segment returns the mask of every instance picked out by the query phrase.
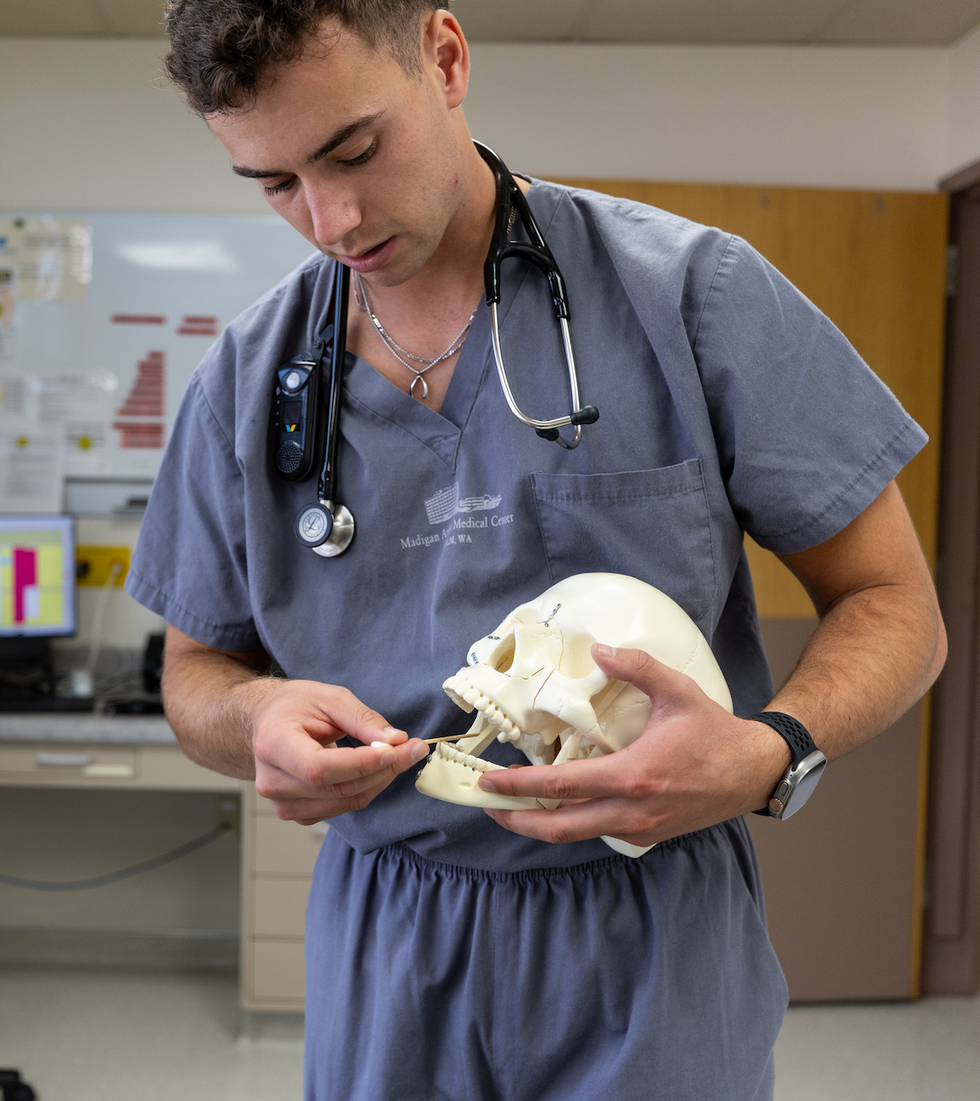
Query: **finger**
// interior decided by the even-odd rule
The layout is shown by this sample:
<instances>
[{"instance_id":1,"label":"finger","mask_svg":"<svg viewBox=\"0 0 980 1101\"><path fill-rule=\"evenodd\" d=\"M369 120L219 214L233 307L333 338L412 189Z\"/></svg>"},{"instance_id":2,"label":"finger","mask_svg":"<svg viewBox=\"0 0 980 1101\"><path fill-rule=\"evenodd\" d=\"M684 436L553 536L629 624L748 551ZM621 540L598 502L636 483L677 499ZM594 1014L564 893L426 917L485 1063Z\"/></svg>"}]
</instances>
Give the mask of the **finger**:
<instances>
[{"instance_id":1,"label":"finger","mask_svg":"<svg viewBox=\"0 0 980 1101\"><path fill-rule=\"evenodd\" d=\"M322 793L312 798L272 800L277 817L282 820L295 821L302 825L311 825L321 821L328 820L350 811L363 809L382 791L388 786L389 780L384 781L346 798L324 796Z\"/></svg>"},{"instance_id":2,"label":"finger","mask_svg":"<svg viewBox=\"0 0 980 1101\"><path fill-rule=\"evenodd\" d=\"M641 816L634 807L619 799L584 801L550 811L540 810L511 811L490 809L486 812L500 825L509 831L549 843L558 844L591 839L603 836L638 837L634 843L649 844L648 835L653 822Z\"/></svg>"},{"instance_id":3,"label":"finger","mask_svg":"<svg viewBox=\"0 0 980 1101\"><path fill-rule=\"evenodd\" d=\"M643 774L633 764L629 746L613 754L555 765L529 766L488 771L480 777L479 786L482 790L501 794L563 800L588 799L619 796L632 792L639 794Z\"/></svg>"},{"instance_id":4,"label":"finger","mask_svg":"<svg viewBox=\"0 0 980 1101\"><path fill-rule=\"evenodd\" d=\"M290 789L298 795L321 793L330 789L343 796L353 795L382 780L388 782L428 754L428 747L417 738L393 747L387 743L374 747L323 747L301 732L291 737L279 739L272 754L266 756L262 763L279 775L257 777L257 787L261 794L269 798L281 797Z\"/></svg>"}]
</instances>

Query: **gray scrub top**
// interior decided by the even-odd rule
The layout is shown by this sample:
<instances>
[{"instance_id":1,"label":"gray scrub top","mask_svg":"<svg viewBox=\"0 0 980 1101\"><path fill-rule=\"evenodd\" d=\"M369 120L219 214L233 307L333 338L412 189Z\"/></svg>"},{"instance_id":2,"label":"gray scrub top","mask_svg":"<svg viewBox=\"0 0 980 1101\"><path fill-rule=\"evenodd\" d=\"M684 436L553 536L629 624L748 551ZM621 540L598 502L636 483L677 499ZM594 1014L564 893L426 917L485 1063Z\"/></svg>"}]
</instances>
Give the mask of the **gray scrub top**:
<instances>
[{"instance_id":1,"label":"gray scrub top","mask_svg":"<svg viewBox=\"0 0 980 1101\"><path fill-rule=\"evenodd\" d=\"M469 644L490 631L513 608L567 575L590 571L620 572L643 579L676 599L704 631L728 679L737 714L750 714L772 698L741 533L780 553L806 549L834 535L863 510L925 442L925 435L829 321L744 241L640 204L533 180L528 199L567 282L582 401L601 410L573 452L541 439L509 413L495 377L486 303L478 309L439 414L405 395L366 363L349 354L340 423L337 499L351 508L357 525L354 543L343 556L326 560L299 544L292 533L296 514L316 497L316 481L285 483L270 465L269 421L275 369L306 348L327 319L334 263L317 254L228 326L195 373L181 405L145 518L126 587L133 596L201 643L234 651L264 647L289 676L340 684L413 736L425 738L465 730L470 720L442 694L441 682L463 664ZM428 858L490 870L569 866L609 854L599 840L554 847L507 833L481 812L428 799L414 791L414 770L390 785L367 809L333 820L332 826L361 853L399 840ZM537 270L513 260L503 266L502 339L512 387L522 408L539 418L562 415L568 403L564 360L547 283ZM527 762L516 749L495 744L486 756L501 763Z\"/></svg>"}]
</instances>

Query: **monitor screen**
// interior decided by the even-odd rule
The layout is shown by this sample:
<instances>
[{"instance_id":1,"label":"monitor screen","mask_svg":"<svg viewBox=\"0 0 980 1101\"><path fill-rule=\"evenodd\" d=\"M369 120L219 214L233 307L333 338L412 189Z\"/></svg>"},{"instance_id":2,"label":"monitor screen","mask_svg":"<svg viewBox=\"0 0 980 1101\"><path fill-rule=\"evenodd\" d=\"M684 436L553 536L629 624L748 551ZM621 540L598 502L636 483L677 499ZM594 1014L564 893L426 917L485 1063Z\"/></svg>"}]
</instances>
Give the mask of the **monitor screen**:
<instances>
[{"instance_id":1,"label":"monitor screen","mask_svg":"<svg viewBox=\"0 0 980 1101\"><path fill-rule=\"evenodd\" d=\"M29 636L60 636L74 634L76 628L75 551L74 517L66 515L18 515L0 514L0 637Z\"/></svg>"}]
</instances>

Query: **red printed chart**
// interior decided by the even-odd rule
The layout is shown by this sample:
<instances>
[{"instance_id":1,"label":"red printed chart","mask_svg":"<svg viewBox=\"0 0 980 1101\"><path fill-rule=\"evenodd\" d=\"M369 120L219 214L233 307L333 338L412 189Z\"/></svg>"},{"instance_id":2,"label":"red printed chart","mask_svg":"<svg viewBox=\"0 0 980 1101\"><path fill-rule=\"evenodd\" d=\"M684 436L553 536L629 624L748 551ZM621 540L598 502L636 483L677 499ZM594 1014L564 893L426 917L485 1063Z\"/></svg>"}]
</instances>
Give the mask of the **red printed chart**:
<instances>
[{"instance_id":1,"label":"red printed chart","mask_svg":"<svg viewBox=\"0 0 980 1101\"><path fill-rule=\"evenodd\" d=\"M193 372L226 325L311 255L311 247L291 227L276 217L236 217L112 214L53 215L42 220L47 242L90 240L90 257L72 257L78 276L70 294L60 292L56 281L28 280L28 255L18 256L18 242L26 240L26 231L4 235L3 226L28 225L30 221L14 212L0 212L0 269L7 271L7 297L24 292L13 304L0 353L0 466L0 482L19 483L28 456L40 472L47 454L66 478L151 478L156 474L178 405ZM20 487L24 512L35 493L26 483ZM267 365L271 389L276 364Z\"/></svg>"}]
</instances>

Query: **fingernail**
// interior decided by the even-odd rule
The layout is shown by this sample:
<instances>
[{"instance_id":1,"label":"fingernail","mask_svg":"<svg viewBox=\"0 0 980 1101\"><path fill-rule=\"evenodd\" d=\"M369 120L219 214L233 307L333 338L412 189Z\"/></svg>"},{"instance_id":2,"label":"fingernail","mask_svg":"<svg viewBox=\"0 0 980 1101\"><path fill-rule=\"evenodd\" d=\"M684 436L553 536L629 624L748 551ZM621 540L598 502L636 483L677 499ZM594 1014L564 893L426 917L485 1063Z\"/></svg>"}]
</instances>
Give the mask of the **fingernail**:
<instances>
[{"instance_id":1,"label":"fingernail","mask_svg":"<svg viewBox=\"0 0 980 1101\"><path fill-rule=\"evenodd\" d=\"M478 786L483 790L492 793L496 793L496 788L492 780L485 775L479 779Z\"/></svg>"},{"instance_id":2,"label":"fingernail","mask_svg":"<svg viewBox=\"0 0 980 1101\"><path fill-rule=\"evenodd\" d=\"M417 762L429 755L429 748L425 743L420 742L411 749L411 755L413 762Z\"/></svg>"},{"instance_id":3,"label":"fingernail","mask_svg":"<svg viewBox=\"0 0 980 1101\"><path fill-rule=\"evenodd\" d=\"M602 657L611 658L615 657L617 652L616 648L600 643L595 643L593 646L594 653Z\"/></svg>"},{"instance_id":4,"label":"fingernail","mask_svg":"<svg viewBox=\"0 0 980 1101\"><path fill-rule=\"evenodd\" d=\"M385 768L392 766L395 762L396 758L394 753L389 751L383 754L379 761L380 767Z\"/></svg>"},{"instance_id":5,"label":"fingernail","mask_svg":"<svg viewBox=\"0 0 980 1101\"><path fill-rule=\"evenodd\" d=\"M385 727L382 733L391 737L395 737L400 740L404 740L408 738L407 732L389 725Z\"/></svg>"}]
</instances>

